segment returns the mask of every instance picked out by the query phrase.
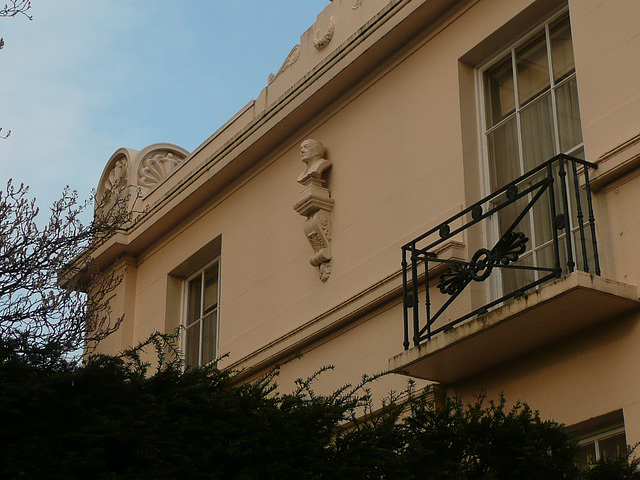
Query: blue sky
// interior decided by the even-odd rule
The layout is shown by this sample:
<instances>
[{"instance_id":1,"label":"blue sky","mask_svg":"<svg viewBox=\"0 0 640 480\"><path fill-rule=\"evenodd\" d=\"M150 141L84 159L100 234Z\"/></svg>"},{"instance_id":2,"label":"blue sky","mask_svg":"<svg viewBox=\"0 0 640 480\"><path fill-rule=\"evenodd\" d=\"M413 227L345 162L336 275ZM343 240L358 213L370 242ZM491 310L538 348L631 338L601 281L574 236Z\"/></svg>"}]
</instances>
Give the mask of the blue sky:
<instances>
[{"instance_id":1,"label":"blue sky","mask_svg":"<svg viewBox=\"0 0 640 480\"><path fill-rule=\"evenodd\" d=\"M156 142L173 142L191 151L265 87L269 73L277 71L291 49L327 4L329 0L32 0L32 22L23 17L0 18L0 37L4 37L5 47L0 53L0 128L13 130L10 138L0 141L0 191L8 178L28 184L41 207L45 207L58 197L64 186L69 185L84 197L94 188L109 157L120 147L139 149Z\"/></svg>"}]
</instances>

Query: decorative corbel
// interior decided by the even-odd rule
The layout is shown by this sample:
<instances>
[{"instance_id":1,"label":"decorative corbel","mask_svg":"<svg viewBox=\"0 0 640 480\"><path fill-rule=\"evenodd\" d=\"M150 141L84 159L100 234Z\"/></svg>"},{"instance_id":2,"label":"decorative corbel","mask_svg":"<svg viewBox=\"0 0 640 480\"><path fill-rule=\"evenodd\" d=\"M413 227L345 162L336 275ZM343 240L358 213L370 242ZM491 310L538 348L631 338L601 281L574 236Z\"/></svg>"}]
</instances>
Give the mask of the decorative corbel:
<instances>
[{"instance_id":1,"label":"decorative corbel","mask_svg":"<svg viewBox=\"0 0 640 480\"><path fill-rule=\"evenodd\" d=\"M329 278L331 271L331 219L330 215L335 201L331 198L329 190L324 185L325 181L321 175L331 166L331 162L325 158L325 150L323 145L320 141L313 139L307 139L300 145L301 157L306 166L305 170L296 180L305 187L300 194L299 199L294 206L295 211L305 217L304 232L314 252L309 261L312 266L319 268L320 280L324 282Z\"/></svg>"}]
</instances>

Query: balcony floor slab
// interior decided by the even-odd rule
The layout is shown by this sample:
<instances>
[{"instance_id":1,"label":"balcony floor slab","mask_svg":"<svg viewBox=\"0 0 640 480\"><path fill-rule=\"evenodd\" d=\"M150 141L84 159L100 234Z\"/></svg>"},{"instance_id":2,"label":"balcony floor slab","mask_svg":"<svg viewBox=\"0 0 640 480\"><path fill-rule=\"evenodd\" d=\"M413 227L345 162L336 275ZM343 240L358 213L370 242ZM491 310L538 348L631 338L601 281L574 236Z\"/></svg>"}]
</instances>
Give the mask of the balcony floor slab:
<instances>
[{"instance_id":1,"label":"balcony floor slab","mask_svg":"<svg viewBox=\"0 0 640 480\"><path fill-rule=\"evenodd\" d=\"M575 334L607 319L611 319L640 307L637 287L581 272L574 272L519 298L512 300L482 316L468 321L449 331L443 332L426 342L396 355L389 360L390 371L442 383L454 383L519 356L543 347L563 338Z\"/></svg>"}]
</instances>

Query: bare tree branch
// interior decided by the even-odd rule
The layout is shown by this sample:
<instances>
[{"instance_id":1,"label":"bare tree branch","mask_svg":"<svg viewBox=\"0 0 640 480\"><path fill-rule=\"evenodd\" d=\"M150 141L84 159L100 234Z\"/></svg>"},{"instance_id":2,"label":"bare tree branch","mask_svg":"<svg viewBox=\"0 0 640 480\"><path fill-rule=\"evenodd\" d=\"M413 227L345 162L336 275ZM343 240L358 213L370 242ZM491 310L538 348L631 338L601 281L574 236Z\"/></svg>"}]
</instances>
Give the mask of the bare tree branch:
<instances>
[{"instance_id":1,"label":"bare tree branch","mask_svg":"<svg viewBox=\"0 0 640 480\"><path fill-rule=\"evenodd\" d=\"M125 197L117 199L86 225L81 220L82 213L93 206L93 201L79 202L77 193L66 188L61 197L50 209L48 221L44 224L35 200L28 198L28 187L23 185L15 186L10 179L4 192L0 191L0 340L5 346L9 344L18 354L57 357L71 353L85 347L93 347L102 339L119 328L122 318L112 318L108 300L122 279L122 274L111 270L95 272L92 266L93 258L92 254L96 247L130 219L129 199ZM86 285L92 286L88 295Z\"/></svg>"},{"instance_id":2,"label":"bare tree branch","mask_svg":"<svg viewBox=\"0 0 640 480\"><path fill-rule=\"evenodd\" d=\"M13 17L20 14L26 16L30 21L34 18L26 13L32 6L30 0L11 0L9 3L4 5L4 7L0 8L0 17Z\"/></svg>"},{"instance_id":3,"label":"bare tree branch","mask_svg":"<svg viewBox=\"0 0 640 480\"><path fill-rule=\"evenodd\" d=\"M0 139L5 139L9 137L11 133L11 130L10 130L4 135L0 134ZM0 38L0 50L3 49L4 45L4 41L3 38ZM0 127L0 133L2 130L2 127Z\"/></svg>"},{"instance_id":4,"label":"bare tree branch","mask_svg":"<svg viewBox=\"0 0 640 480\"><path fill-rule=\"evenodd\" d=\"M4 7L0 8L0 17L14 17L19 14L24 15L28 20L33 20L33 17L27 14L26 12L31 9L32 5L30 0L11 0L10 3L5 4ZM11 133L11 129L4 135L0 134L0 139L7 139ZM3 38L0 38L0 51L4 46L4 42ZM0 132L3 130L0 128Z\"/></svg>"}]
</instances>

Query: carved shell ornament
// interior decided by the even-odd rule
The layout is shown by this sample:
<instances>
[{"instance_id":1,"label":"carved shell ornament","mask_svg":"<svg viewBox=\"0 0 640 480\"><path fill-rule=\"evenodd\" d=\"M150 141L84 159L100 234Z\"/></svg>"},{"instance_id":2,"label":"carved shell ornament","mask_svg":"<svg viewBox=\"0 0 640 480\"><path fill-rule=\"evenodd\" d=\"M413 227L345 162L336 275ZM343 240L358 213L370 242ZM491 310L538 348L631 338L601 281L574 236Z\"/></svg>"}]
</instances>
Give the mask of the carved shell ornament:
<instances>
[{"instance_id":1,"label":"carved shell ornament","mask_svg":"<svg viewBox=\"0 0 640 480\"><path fill-rule=\"evenodd\" d=\"M162 153L157 153L150 157L143 159L138 170L138 185L146 188L151 189L157 186L166 178L182 163L182 159L175 158L172 152L166 152Z\"/></svg>"},{"instance_id":2,"label":"carved shell ornament","mask_svg":"<svg viewBox=\"0 0 640 480\"><path fill-rule=\"evenodd\" d=\"M300 55L300 45L295 45L288 55L286 59L278 71L275 75L273 73L269 75L268 80L268 84L270 84L282 73L289 67L295 63L298 59Z\"/></svg>"},{"instance_id":3,"label":"carved shell ornament","mask_svg":"<svg viewBox=\"0 0 640 480\"><path fill-rule=\"evenodd\" d=\"M320 50L327 46L333 37L335 30L335 21L333 16L331 16L328 27L322 35L320 34L320 30L315 31L313 40L313 44L316 49Z\"/></svg>"},{"instance_id":4,"label":"carved shell ornament","mask_svg":"<svg viewBox=\"0 0 640 480\"><path fill-rule=\"evenodd\" d=\"M364 0L353 0L352 7L353 11L354 10L358 8L364 4Z\"/></svg>"}]
</instances>

